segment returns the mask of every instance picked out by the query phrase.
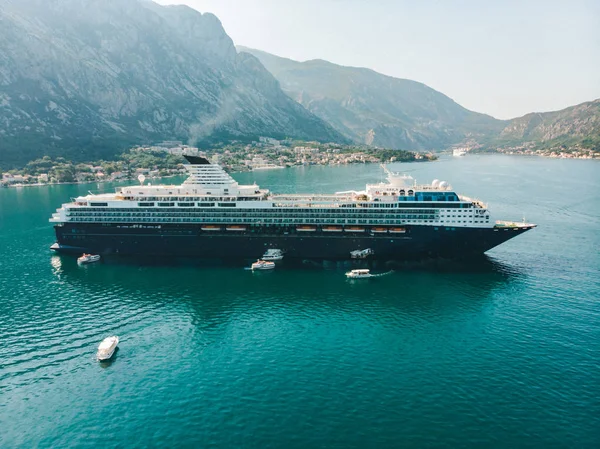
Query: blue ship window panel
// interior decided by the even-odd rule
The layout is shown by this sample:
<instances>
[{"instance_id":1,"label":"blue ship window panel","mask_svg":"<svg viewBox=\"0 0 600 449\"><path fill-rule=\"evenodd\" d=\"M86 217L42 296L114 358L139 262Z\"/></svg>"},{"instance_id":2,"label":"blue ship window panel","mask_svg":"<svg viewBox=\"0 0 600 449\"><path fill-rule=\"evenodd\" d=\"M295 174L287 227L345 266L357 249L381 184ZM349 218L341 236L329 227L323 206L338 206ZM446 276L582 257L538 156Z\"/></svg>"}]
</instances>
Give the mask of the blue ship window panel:
<instances>
[{"instance_id":1,"label":"blue ship window panel","mask_svg":"<svg viewBox=\"0 0 600 449\"><path fill-rule=\"evenodd\" d=\"M154 203L152 202L140 202L139 201L138 206L143 207L153 207L154 205Z\"/></svg>"},{"instance_id":2,"label":"blue ship window panel","mask_svg":"<svg viewBox=\"0 0 600 449\"><path fill-rule=\"evenodd\" d=\"M172 202L159 202L158 205L160 207L173 207L174 205L174 203Z\"/></svg>"},{"instance_id":3,"label":"blue ship window panel","mask_svg":"<svg viewBox=\"0 0 600 449\"><path fill-rule=\"evenodd\" d=\"M234 203L218 203L219 207L236 207L236 204Z\"/></svg>"},{"instance_id":4,"label":"blue ship window panel","mask_svg":"<svg viewBox=\"0 0 600 449\"><path fill-rule=\"evenodd\" d=\"M90 203L90 206L97 207L107 207L108 205L108 203L104 202L97 202L93 203Z\"/></svg>"}]
</instances>

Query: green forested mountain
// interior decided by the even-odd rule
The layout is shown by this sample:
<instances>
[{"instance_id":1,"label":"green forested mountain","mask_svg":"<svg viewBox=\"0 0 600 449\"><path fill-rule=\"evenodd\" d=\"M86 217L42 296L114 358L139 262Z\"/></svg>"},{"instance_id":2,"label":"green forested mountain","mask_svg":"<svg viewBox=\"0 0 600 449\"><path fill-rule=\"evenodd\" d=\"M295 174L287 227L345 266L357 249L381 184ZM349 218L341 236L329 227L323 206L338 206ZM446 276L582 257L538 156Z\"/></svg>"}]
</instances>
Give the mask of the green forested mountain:
<instances>
[{"instance_id":1,"label":"green forested mountain","mask_svg":"<svg viewBox=\"0 0 600 449\"><path fill-rule=\"evenodd\" d=\"M144 0L0 0L0 164L3 168L23 164L44 155L61 156L75 160L91 160L110 157L132 144L171 139L194 143L207 139L251 138L258 135L334 141L345 141L338 132L284 94L273 76L251 55L238 53L216 17L182 6L163 6Z\"/></svg>"}]
</instances>

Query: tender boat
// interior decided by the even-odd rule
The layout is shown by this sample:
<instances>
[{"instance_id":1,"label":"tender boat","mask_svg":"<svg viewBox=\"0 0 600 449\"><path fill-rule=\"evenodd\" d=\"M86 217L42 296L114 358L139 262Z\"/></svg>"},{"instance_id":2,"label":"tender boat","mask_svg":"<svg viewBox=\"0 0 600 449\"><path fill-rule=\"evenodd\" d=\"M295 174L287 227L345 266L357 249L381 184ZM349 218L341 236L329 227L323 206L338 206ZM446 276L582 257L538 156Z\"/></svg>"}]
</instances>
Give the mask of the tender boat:
<instances>
[{"instance_id":1,"label":"tender boat","mask_svg":"<svg viewBox=\"0 0 600 449\"><path fill-rule=\"evenodd\" d=\"M373 275L371 274L369 269L355 269L348 272L346 273L346 277L350 279L361 279L373 277Z\"/></svg>"},{"instance_id":2,"label":"tender boat","mask_svg":"<svg viewBox=\"0 0 600 449\"><path fill-rule=\"evenodd\" d=\"M283 256L283 251L279 249L267 249L267 251L263 254L262 259L264 261L280 261L283 259L284 255Z\"/></svg>"},{"instance_id":3,"label":"tender boat","mask_svg":"<svg viewBox=\"0 0 600 449\"><path fill-rule=\"evenodd\" d=\"M82 265L83 264L87 264L97 262L100 260L100 255L96 255L88 254L84 253L82 256L77 259L78 264Z\"/></svg>"},{"instance_id":4,"label":"tender boat","mask_svg":"<svg viewBox=\"0 0 600 449\"><path fill-rule=\"evenodd\" d=\"M261 260L259 259L251 265L251 269L254 270L270 270L275 268L275 263L270 261Z\"/></svg>"},{"instance_id":5,"label":"tender boat","mask_svg":"<svg viewBox=\"0 0 600 449\"><path fill-rule=\"evenodd\" d=\"M350 255L352 259L364 259L372 255L374 255L374 251L370 248L366 248L368 249L360 250L355 250L350 252Z\"/></svg>"},{"instance_id":6,"label":"tender boat","mask_svg":"<svg viewBox=\"0 0 600 449\"><path fill-rule=\"evenodd\" d=\"M98 347L97 359L101 361L110 359L113 355L116 348L119 342L118 336L111 336L106 338L102 341Z\"/></svg>"}]
</instances>

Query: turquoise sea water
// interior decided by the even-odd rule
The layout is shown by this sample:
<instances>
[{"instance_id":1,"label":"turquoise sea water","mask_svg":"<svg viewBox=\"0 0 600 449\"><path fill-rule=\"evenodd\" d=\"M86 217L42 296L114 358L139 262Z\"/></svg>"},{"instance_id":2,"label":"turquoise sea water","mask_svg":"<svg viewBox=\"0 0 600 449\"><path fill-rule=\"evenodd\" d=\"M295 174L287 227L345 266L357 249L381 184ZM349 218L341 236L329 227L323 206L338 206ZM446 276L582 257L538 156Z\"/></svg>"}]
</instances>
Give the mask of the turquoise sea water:
<instances>
[{"instance_id":1,"label":"turquoise sea water","mask_svg":"<svg viewBox=\"0 0 600 449\"><path fill-rule=\"evenodd\" d=\"M496 219L520 219L524 216L540 226L490 252L488 260L476 265L450 265L405 269L368 282L346 281L343 266L307 267L255 274L231 266L141 265L117 262L78 267L73 258L53 255L48 249L54 240L49 215L70 197L100 187L76 185L0 190L0 447L240 447L244 448L373 447L600 447L600 165L595 161L557 160L500 156L469 156L407 166L418 180L446 179L461 193L487 201ZM358 188L382 177L378 165L342 167L314 167L234 175L241 182L255 182L275 191L331 191ZM98 342L112 333L121 336L120 349L111 363L101 364L93 359Z\"/></svg>"}]
</instances>

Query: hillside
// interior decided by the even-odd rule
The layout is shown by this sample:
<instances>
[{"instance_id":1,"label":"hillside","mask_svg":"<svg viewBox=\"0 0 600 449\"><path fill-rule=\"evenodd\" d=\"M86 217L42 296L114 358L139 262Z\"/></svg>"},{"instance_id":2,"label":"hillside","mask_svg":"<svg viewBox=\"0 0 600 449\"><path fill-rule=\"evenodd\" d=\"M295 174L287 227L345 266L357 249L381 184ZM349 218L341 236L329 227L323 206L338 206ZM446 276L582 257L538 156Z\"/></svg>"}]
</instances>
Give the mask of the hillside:
<instances>
[{"instance_id":1,"label":"hillside","mask_svg":"<svg viewBox=\"0 0 600 449\"><path fill-rule=\"evenodd\" d=\"M600 99L584 103L558 111L539 113L531 113L519 118L512 119L498 136L493 137L486 147L503 147L519 145L527 145L536 148L548 148L562 146L566 148L579 147L593 149L600 152Z\"/></svg>"},{"instance_id":2,"label":"hillside","mask_svg":"<svg viewBox=\"0 0 600 449\"><path fill-rule=\"evenodd\" d=\"M383 147L410 149L441 149L468 139L477 139L498 133L505 127L507 122L467 110L448 97L419 82L386 76L369 69L342 66L321 60L299 62L256 50L237 46L241 54L250 53L258 58L261 62L278 80L286 93L313 113L332 125L338 131L356 142Z\"/></svg>"},{"instance_id":3,"label":"hillside","mask_svg":"<svg viewBox=\"0 0 600 449\"><path fill-rule=\"evenodd\" d=\"M284 94L275 78L251 55L238 53L216 17L181 6L164 7L145 0L0 0L0 154L0 167L20 165L43 155L60 156L76 160L91 160L110 157L132 144L174 139L194 144L199 141L254 137L258 135L326 141L345 141L339 133Z\"/></svg>"}]
</instances>

